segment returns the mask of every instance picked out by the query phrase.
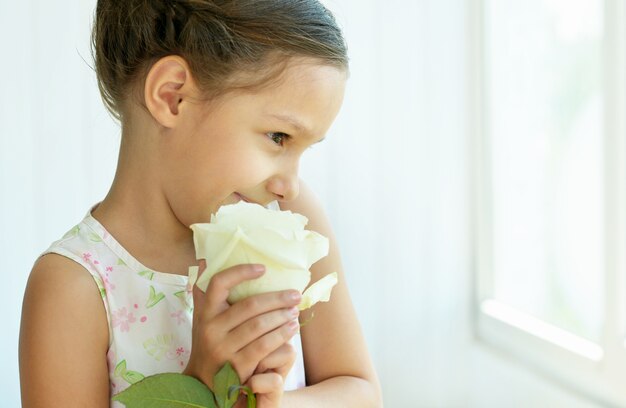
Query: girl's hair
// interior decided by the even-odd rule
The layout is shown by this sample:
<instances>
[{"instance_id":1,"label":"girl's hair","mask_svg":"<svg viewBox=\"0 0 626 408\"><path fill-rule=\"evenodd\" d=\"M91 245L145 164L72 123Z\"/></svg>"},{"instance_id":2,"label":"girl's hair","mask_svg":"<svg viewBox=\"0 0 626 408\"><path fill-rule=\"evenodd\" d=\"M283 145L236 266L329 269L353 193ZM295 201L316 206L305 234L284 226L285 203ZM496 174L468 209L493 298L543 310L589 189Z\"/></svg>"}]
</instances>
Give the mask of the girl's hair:
<instances>
[{"instance_id":1,"label":"girl's hair","mask_svg":"<svg viewBox=\"0 0 626 408\"><path fill-rule=\"evenodd\" d=\"M107 108L118 121L122 119L124 105L131 95L135 86L142 83L150 67L161 58L170 55L178 55L186 60L194 78L209 99L236 88L250 88L263 85L280 74L290 57L312 57L323 63L347 70L348 62L346 46L340 29L331 13L318 0L98 0L92 35L92 49L100 92ZM235 73L254 73L255 80L244 84L234 82Z\"/></svg>"}]
</instances>

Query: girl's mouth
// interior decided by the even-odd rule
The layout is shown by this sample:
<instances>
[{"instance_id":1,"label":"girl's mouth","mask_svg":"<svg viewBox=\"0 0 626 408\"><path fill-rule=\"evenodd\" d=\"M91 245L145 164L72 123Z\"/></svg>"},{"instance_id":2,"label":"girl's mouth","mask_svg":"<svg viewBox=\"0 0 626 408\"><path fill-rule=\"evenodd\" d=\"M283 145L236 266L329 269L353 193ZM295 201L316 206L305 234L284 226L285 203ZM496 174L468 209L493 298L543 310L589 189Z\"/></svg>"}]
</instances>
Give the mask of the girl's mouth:
<instances>
[{"instance_id":1,"label":"girl's mouth","mask_svg":"<svg viewBox=\"0 0 626 408\"><path fill-rule=\"evenodd\" d=\"M234 195L239 198L239 199L249 203L253 203L253 201L252 201L246 197L241 194L237 192L235 192Z\"/></svg>"}]
</instances>

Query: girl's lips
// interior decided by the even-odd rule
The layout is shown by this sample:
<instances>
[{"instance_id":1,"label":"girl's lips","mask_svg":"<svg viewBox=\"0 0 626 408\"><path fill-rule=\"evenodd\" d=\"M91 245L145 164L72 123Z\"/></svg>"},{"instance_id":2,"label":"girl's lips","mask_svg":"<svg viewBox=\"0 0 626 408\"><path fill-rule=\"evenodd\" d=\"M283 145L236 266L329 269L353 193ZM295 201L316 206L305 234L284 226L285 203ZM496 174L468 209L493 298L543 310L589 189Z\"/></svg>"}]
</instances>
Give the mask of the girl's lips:
<instances>
[{"instance_id":1,"label":"girl's lips","mask_svg":"<svg viewBox=\"0 0 626 408\"><path fill-rule=\"evenodd\" d=\"M267 208L267 207L269 203L265 204L252 200L245 196L237 192L235 192L232 194L241 200L244 201L248 203L257 204Z\"/></svg>"},{"instance_id":2,"label":"girl's lips","mask_svg":"<svg viewBox=\"0 0 626 408\"><path fill-rule=\"evenodd\" d=\"M248 199L248 198L244 196L239 193L236 192L233 194L242 200L249 203L253 203L254 202Z\"/></svg>"}]
</instances>

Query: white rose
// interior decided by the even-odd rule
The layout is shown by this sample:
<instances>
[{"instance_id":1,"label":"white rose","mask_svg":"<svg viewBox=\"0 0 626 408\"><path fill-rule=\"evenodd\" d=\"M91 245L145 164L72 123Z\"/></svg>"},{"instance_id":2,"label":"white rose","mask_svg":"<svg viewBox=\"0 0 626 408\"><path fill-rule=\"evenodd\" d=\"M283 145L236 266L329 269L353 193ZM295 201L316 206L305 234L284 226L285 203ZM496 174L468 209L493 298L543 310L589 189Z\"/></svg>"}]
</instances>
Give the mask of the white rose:
<instances>
[{"instance_id":1,"label":"white rose","mask_svg":"<svg viewBox=\"0 0 626 408\"><path fill-rule=\"evenodd\" d=\"M238 264L265 264L266 272L259 278L244 282L232 288L228 298L229 303L233 303L252 295L274 291L294 289L302 293L303 297L299 307L301 311L320 301L329 301L331 289L337 282L337 273L333 272L316 282L303 292L311 278L310 268L312 264L328 254L328 239L317 232L304 230L308 220L305 216L289 211L271 210L257 204L241 202L221 207L216 214L211 216L211 223L192 224L196 255L197 259L206 259L207 268L195 284L205 292L212 275ZM198 275L198 266L190 267L189 273L191 285Z\"/></svg>"}]
</instances>

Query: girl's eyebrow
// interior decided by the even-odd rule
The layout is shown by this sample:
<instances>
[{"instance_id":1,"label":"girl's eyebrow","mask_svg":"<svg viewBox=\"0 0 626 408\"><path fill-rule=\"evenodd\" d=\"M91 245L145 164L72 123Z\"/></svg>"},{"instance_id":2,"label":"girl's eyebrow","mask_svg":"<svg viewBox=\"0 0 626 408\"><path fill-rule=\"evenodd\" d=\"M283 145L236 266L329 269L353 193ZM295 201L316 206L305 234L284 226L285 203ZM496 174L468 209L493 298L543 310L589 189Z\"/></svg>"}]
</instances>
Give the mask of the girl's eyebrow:
<instances>
[{"instance_id":1,"label":"girl's eyebrow","mask_svg":"<svg viewBox=\"0 0 626 408\"><path fill-rule=\"evenodd\" d=\"M286 114L269 114L268 116L283 122L289 125L299 133L303 133L309 135L313 134L312 133L311 129L305 125L296 118L290 115Z\"/></svg>"},{"instance_id":2,"label":"girl's eyebrow","mask_svg":"<svg viewBox=\"0 0 626 408\"><path fill-rule=\"evenodd\" d=\"M269 114L268 116L283 122L290 126L299 133L307 135L312 135L312 130L301 122L296 118L290 115L286 114ZM325 140L325 136L320 139L311 144L316 144L321 142Z\"/></svg>"}]
</instances>

